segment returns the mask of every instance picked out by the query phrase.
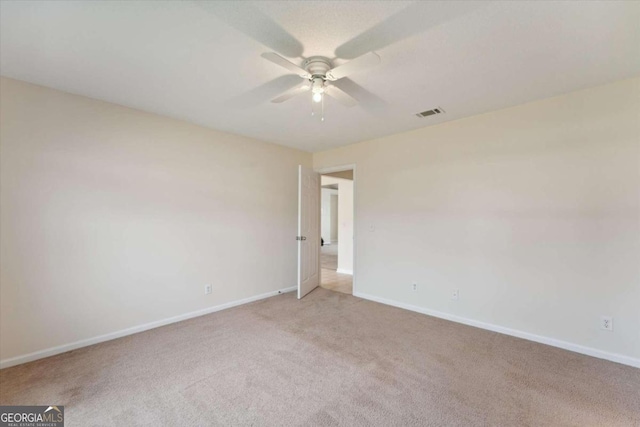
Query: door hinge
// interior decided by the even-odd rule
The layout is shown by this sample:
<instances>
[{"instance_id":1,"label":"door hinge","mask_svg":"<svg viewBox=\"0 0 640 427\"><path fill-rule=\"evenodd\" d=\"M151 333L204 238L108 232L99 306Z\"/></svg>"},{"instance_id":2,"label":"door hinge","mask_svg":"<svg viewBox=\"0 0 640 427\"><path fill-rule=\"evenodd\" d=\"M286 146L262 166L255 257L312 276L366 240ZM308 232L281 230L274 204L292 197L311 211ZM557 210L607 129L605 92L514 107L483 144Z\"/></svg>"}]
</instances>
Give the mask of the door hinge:
<instances>
[{"instance_id":1,"label":"door hinge","mask_svg":"<svg viewBox=\"0 0 640 427\"><path fill-rule=\"evenodd\" d=\"M307 239L305 236L296 236L296 240L299 241L303 241Z\"/></svg>"}]
</instances>

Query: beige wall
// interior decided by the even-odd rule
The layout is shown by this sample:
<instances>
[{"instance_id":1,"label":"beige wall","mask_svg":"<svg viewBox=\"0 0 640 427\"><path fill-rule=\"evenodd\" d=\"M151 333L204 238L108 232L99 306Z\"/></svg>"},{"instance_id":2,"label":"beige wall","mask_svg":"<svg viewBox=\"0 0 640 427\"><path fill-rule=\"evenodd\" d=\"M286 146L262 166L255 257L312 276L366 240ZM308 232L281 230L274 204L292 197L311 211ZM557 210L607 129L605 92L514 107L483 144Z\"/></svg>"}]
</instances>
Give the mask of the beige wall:
<instances>
[{"instance_id":1,"label":"beige wall","mask_svg":"<svg viewBox=\"0 0 640 427\"><path fill-rule=\"evenodd\" d=\"M331 194L331 200L330 204L331 210L330 214L331 228L331 242L335 244L338 240L338 232L339 228L338 217L338 213L339 197L336 189L336 193Z\"/></svg>"},{"instance_id":2,"label":"beige wall","mask_svg":"<svg viewBox=\"0 0 640 427\"><path fill-rule=\"evenodd\" d=\"M337 243L337 198L338 190L329 188L321 188L321 236L324 240L324 244L330 244L335 241ZM331 205L335 202L336 206Z\"/></svg>"},{"instance_id":3,"label":"beige wall","mask_svg":"<svg viewBox=\"0 0 640 427\"><path fill-rule=\"evenodd\" d=\"M325 176L331 177L340 178L351 180L353 180L353 170L347 170L343 171L335 172L323 174Z\"/></svg>"},{"instance_id":4,"label":"beige wall","mask_svg":"<svg viewBox=\"0 0 640 427\"><path fill-rule=\"evenodd\" d=\"M469 118L315 154L315 169L357 163L356 192L356 287L361 294L485 325L492 325L633 359L638 364L640 356L640 79L633 79ZM614 316L614 333L600 330L600 315ZM459 301L451 300L453 289L460 289ZM419 283L417 292L411 290L412 281Z\"/></svg>"},{"instance_id":5,"label":"beige wall","mask_svg":"<svg viewBox=\"0 0 640 427\"><path fill-rule=\"evenodd\" d=\"M338 185L338 254L337 272L347 274L353 274L353 229L354 225L353 218L353 181L349 180L342 180Z\"/></svg>"},{"instance_id":6,"label":"beige wall","mask_svg":"<svg viewBox=\"0 0 640 427\"><path fill-rule=\"evenodd\" d=\"M0 359L10 358L296 285L297 164L311 165L311 154L199 127L194 125L13 80L2 78L0 89L1 196ZM204 296L204 284L213 284L213 294Z\"/></svg>"}]
</instances>

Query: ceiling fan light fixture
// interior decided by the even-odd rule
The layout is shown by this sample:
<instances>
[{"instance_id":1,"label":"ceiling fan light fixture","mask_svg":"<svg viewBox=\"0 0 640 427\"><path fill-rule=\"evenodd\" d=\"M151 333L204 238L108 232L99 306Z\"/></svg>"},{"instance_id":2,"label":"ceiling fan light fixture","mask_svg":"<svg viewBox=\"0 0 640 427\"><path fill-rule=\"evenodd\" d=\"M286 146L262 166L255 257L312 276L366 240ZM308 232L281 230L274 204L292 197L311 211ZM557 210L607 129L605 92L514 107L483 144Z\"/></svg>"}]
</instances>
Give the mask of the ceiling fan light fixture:
<instances>
[{"instance_id":1,"label":"ceiling fan light fixture","mask_svg":"<svg viewBox=\"0 0 640 427\"><path fill-rule=\"evenodd\" d=\"M322 93L324 90L324 79L321 77L314 77L311 81L312 87L312 91L315 93Z\"/></svg>"},{"instance_id":2,"label":"ceiling fan light fixture","mask_svg":"<svg viewBox=\"0 0 640 427\"><path fill-rule=\"evenodd\" d=\"M319 103L322 101L325 90L325 83L323 77L315 77L311 80L312 86L311 90L313 94L312 98L314 102Z\"/></svg>"},{"instance_id":3,"label":"ceiling fan light fixture","mask_svg":"<svg viewBox=\"0 0 640 427\"><path fill-rule=\"evenodd\" d=\"M312 104L321 103L324 111L324 97L325 93L347 107L352 107L358 104L358 101L338 87L332 86L329 82L341 79L353 73L372 67L380 62L380 57L374 52L367 53L339 66L332 68L331 59L319 56L315 56L305 59L301 66L294 63L274 52L262 53L262 57L298 75L306 81L298 88L306 90L311 89L312 97ZM271 101L275 103L281 103L299 94L300 90L296 89L285 92ZM330 93L326 91L331 87Z\"/></svg>"}]
</instances>

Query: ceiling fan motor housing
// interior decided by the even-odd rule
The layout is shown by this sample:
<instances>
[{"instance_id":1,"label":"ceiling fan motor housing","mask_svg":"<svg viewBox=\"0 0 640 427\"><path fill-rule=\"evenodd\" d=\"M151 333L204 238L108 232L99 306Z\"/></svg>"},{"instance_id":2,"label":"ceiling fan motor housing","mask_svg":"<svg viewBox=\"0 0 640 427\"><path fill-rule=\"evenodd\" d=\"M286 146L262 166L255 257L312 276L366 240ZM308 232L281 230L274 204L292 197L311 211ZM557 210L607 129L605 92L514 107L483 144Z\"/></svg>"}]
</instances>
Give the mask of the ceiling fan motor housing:
<instances>
[{"instance_id":1,"label":"ceiling fan motor housing","mask_svg":"<svg viewBox=\"0 0 640 427\"><path fill-rule=\"evenodd\" d=\"M328 58L318 56L314 56L309 58L304 61L303 66L308 72L312 76L312 80L317 77L321 77L323 80L326 79L326 74L332 67L330 62Z\"/></svg>"}]
</instances>

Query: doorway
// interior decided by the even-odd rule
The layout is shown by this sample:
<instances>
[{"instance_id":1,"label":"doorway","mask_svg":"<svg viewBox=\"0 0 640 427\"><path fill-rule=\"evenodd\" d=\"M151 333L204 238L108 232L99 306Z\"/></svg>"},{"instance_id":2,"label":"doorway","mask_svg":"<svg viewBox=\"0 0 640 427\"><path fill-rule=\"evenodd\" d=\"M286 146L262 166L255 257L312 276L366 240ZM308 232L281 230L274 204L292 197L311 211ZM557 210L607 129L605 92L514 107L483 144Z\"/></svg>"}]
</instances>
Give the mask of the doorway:
<instances>
[{"instance_id":1,"label":"doorway","mask_svg":"<svg viewBox=\"0 0 640 427\"><path fill-rule=\"evenodd\" d=\"M321 170L321 204L320 208L321 222L321 232L320 271L321 277L320 286L333 291L348 294L353 294L354 255L354 165L340 170Z\"/></svg>"}]
</instances>

